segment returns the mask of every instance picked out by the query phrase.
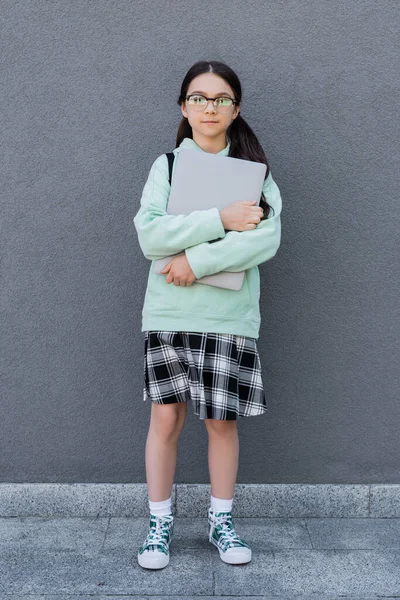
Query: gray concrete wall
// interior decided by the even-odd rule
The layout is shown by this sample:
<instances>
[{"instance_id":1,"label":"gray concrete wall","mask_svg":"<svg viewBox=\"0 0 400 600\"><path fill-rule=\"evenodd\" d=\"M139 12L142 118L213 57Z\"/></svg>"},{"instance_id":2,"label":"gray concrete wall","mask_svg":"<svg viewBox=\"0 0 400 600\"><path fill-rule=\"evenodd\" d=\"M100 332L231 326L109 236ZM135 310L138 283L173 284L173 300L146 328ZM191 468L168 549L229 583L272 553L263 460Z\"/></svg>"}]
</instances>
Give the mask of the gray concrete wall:
<instances>
[{"instance_id":1,"label":"gray concrete wall","mask_svg":"<svg viewBox=\"0 0 400 600\"><path fill-rule=\"evenodd\" d=\"M142 401L143 365L142 305L150 262L142 256L132 222L152 160L174 147L180 111L176 101L183 76L193 62L209 58L226 61L237 71L244 89L242 113L261 140L283 197L282 244L275 259L260 266L262 326L259 340L269 412L261 417L240 420L241 451L238 483L400 483L399 300L399 200L398 37L400 3L393 0L256 1L228 0L194 2L180 1L2 1L0 6L1 180L0 281L1 334L0 482L145 482L144 453L150 406ZM180 443L176 482L208 483L206 429L190 408Z\"/></svg>"}]
</instances>

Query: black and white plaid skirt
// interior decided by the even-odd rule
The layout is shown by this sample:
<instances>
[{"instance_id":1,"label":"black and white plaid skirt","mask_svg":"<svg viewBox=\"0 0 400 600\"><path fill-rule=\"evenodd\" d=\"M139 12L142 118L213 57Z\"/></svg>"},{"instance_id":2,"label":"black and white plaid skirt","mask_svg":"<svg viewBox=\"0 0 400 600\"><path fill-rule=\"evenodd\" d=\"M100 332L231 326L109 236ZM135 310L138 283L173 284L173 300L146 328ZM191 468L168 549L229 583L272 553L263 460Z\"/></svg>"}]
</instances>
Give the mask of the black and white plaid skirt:
<instances>
[{"instance_id":1,"label":"black and white plaid skirt","mask_svg":"<svg viewBox=\"0 0 400 600\"><path fill-rule=\"evenodd\" d=\"M155 404L169 404L191 400L194 412L201 419L236 420L238 416L242 417L262 414L268 410L263 386L261 364L255 338L232 334L167 331L145 331L144 350L144 377L143 400L149 399Z\"/></svg>"}]
</instances>

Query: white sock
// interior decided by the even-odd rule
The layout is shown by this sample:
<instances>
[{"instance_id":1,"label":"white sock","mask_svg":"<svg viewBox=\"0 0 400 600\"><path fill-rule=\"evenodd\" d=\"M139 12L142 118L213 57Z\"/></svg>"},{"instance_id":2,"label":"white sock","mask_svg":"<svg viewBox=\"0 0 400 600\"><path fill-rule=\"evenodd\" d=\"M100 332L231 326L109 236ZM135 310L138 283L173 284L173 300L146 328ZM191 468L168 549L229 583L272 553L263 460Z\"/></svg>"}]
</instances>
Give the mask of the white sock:
<instances>
[{"instance_id":1,"label":"white sock","mask_svg":"<svg viewBox=\"0 0 400 600\"><path fill-rule=\"evenodd\" d=\"M217 498L211 495L211 507L214 513L215 512L227 512L232 510L233 501L233 497L232 499L225 499Z\"/></svg>"},{"instance_id":2,"label":"white sock","mask_svg":"<svg viewBox=\"0 0 400 600\"><path fill-rule=\"evenodd\" d=\"M171 508L172 501L170 496L168 499L161 501L156 502L149 499L149 505L150 513L157 516L163 516L171 514L172 511Z\"/></svg>"}]
</instances>

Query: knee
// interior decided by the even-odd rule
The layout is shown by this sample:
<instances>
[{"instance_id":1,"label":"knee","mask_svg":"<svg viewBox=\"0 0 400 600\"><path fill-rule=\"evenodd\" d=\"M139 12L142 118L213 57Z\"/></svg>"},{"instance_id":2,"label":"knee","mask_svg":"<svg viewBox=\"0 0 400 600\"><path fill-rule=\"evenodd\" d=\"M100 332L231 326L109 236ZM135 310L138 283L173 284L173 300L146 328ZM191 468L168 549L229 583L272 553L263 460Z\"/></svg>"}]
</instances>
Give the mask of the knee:
<instances>
[{"instance_id":1,"label":"knee","mask_svg":"<svg viewBox=\"0 0 400 600\"><path fill-rule=\"evenodd\" d=\"M172 437L178 436L184 424L187 410L187 402L182 403L166 404L166 405L152 403L151 420L150 426L156 431L158 436L168 439Z\"/></svg>"},{"instance_id":2,"label":"knee","mask_svg":"<svg viewBox=\"0 0 400 600\"><path fill-rule=\"evenodd\" d=\"M208 419L204 419L205 426L209 434L224 435L231 435L233 431L237 431L237 420L228 420Z\"/></svg>"}]
</instances>

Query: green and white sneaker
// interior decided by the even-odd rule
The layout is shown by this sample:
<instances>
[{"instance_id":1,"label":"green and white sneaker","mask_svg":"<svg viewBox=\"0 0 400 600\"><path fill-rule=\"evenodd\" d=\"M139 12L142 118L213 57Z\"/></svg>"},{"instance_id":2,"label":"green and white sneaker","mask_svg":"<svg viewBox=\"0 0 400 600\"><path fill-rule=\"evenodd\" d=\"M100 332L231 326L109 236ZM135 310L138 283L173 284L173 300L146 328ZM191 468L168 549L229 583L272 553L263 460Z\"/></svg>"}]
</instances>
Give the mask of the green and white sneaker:
<instances>
[{"instance_id":1,"label":"green and white sneaker","mask_svg":"<svg viewBox=\"0 0 400 600\"><path fill-rule=\"evenodd\" d=\"M159 516L150 514L149 531L145 540L138 553L138 561L139 565L145 568L155 569L159 569L168 565L170 557L169 547L172 539L174 523L174 515L171 513L168 515Z\"/></svg>"},{"instance_id":2,"label":"green and white sneaker","mask_svg":"<svg viewBox=\"0 0 400 600\"><path fill-rule=\"evenodd\" d=\"M220 512L214 513L210 506L208 513L209 541L218 548L221 559L225 562L231 564L240 564L250 562L252 555L250 547L241 538L234 530L231 511L227 512Z\"/></svg>"}]
</instances>

